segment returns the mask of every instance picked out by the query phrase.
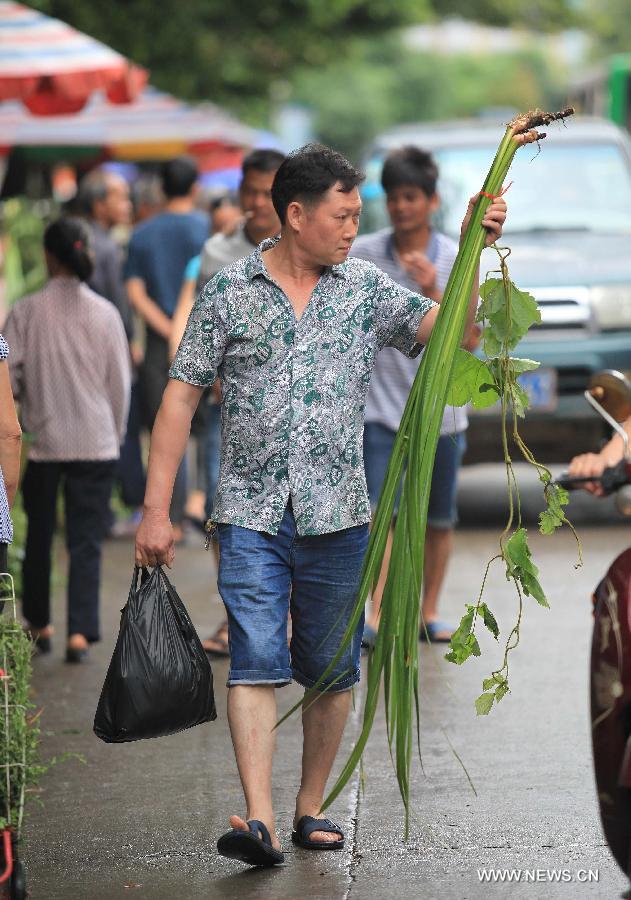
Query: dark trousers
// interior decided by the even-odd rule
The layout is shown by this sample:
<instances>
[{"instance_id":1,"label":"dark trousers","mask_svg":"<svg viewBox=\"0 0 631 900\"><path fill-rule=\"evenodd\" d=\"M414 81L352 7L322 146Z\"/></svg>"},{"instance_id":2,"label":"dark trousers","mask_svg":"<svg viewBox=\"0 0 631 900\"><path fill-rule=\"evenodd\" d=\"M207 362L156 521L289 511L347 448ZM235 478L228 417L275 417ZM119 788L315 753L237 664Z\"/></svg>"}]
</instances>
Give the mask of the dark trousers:
<instances>
[{"instance_id":1,"label":"dark trousers","mask_svg":"<svg viewBox=\"0 0 631 900\"><path fill-rule=\"evenodd\" d=\"M120 451L120 458L117 469L117 479L120 486L122 502L127 506L135 509L143 505L145 489L145 476L141 453L140 436L141 427L139 386L138 382L134 382L131 388L130 405L126 435Z\"/></svg>"},{"instance_id":2,"label":"dark trousers","mask_svg":"<svg viewBox=\"0 0 631 900\"><path fill-rule=\"evenodd\" d=\"M110 495L118 461L28 462L22 488L23 500L28 522L23 572L23 614L32 628L44 628L50 621L51 551L56 522L58 488L64 487L66 545L69 553L68 596L68 634L82 634L91 642L99 640L99 595L102 540L107 530Z\"/></svg>"}]
</instances>

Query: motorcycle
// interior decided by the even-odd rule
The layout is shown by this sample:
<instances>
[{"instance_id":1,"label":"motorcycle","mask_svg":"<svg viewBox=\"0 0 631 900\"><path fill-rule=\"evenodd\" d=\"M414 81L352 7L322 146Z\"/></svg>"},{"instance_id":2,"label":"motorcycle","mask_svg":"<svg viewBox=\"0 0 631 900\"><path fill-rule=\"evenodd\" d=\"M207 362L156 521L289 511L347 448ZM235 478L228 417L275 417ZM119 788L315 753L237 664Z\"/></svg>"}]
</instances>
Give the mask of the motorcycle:
<instances>
[{"instance_id":1,"label":"motorcycle","mask_svg":"<svg viewBox=\"0 0 631 900\"><path fill-rule=\"evenodd\" d=\"M601 821L607 842L615 859L625 874L631 878L631 546L616 558L592 595L594 622L591 652L590 682L593 759ZM586 400L622 438L624 447L623 459L617 464L604 470L600 477L571 478L565 473L556 482L572 491L587 482L599 482L605 494L616 494L616 505L622 514L631 516L631 460L628 436L620 424L631 415L631 384L622 373L608 369L593 376L585 393Z\"/></svg>"}]
</instances>

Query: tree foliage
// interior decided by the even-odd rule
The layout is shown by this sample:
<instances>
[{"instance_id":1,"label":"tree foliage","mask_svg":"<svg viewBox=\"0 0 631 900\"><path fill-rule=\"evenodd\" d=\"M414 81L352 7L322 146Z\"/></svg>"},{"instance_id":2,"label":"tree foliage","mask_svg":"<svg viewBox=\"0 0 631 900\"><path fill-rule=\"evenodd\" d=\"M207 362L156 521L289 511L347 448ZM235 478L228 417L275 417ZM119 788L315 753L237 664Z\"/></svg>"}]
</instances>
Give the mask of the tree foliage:
<instances>
[{"instance_id":1,"label":"tree foliage","mask_svg":"<svg viewBox=\"0 0 631 900\"><path fill-rule=\"evenodd\" d=\"M631 48L631 19L628 0L609 0L605 3L600 0L588 0L586 14L590 24L591 33L596 38L599 53L629 52Z\"/></svg>"},{"instance_id":2,"label":"tree foliage","mask_svg":"<svg viewBox=\"0 0 631 900\"><path fill-rule=\"evenodd\" d=\"M314 126L318 138L342 151L359 163L366 145L381 131L399 123L471 116L491 107L519 109L555 106L563 96L563 78L537 51L484 55L447 56L435 53L421 53L406 47L397 35L386 38L349 42L346 54L318 71L302 67L292 78L292 99L305 103L314 111Z\"/></svg>"},{"instance_id":3,"label":"tree foliage","mask_svg":"<svg viewBox=\"0 0 631 900\"><path fill-rule=\"evenodd\" d=\"M245 0L232 4L219 0L133 0L112 0L101 4L88 0L30 0L30 5L97 38L150 70L152 84L185 99L210 99L247 115L251 120L265 121L270 95L278 92L299 67L315 72L352 56L351 45L360 38L383 38L394 29L448 15L459 15L496 25L521 24L543 29L571 22L570 0L500 0L381 0ZM375 83L364 71L362 83L357 89L366 95ZM346 83L334 85L337 95L348 97Z\"/></svg>"},{"instance_id":4,"label":"tree foliage","mask_svg":"<svg viewBox=\"0 0 631 900\"><path fill-rule=\"evenodd\" d=\"M286 78L299 64L317 68L342 55L349 37L375 35L426 17L429 13L428 0L400 0L395 4L382 0L242 0L233 4L220 0L162 0L158 5L152 0L113 0L101 4L86 0L32 0L31 5L44 13L58 18L102 41L150 70L152 84L186 99L210 99L237 109L256 98L268 99L271 84Z\"/></svg>"},{"instance_id":5,"label":"tree foliage","mask_svg":"<svg viewBox=\"0 0 631 900\"><path fill-rule=\"evenodd\" d=\"M579 21L576 10L577 4L572 0L530 0L526 3L521 0L436 0L434 7L441 16L457 15L467 19L497 26L521 26L537 31L549 31L574 25ZM625 0L618 0L621 4Z\"/></svg>"}]
</instances>

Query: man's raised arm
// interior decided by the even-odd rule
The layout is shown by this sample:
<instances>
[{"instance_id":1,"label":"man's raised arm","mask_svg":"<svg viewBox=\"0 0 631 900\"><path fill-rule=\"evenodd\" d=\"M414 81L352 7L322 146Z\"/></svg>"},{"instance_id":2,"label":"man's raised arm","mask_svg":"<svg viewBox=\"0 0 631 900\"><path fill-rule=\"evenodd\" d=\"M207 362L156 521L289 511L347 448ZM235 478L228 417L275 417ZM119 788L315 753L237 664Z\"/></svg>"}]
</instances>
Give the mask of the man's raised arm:
<instances>
[{"instance_id":1,"label":"man's raised arm","mask_svg":"<svg viewBox=\"0 0 631 900\"><path fill-rule=\"evenodd\" d=\"M501 197L497 197L489 204L481 224L487 231L486 246L490 246L501 237L507 212L506 203ZM435 323L439 308L434 306L422 319L417 332L417 339L418 343L425 345L428 340ZM463 335L468 336L474 321L479 298L479 269L475 277L470 299ZM476 195L470 198L467 210L461 228L460 241L462 241L471 217L475 203L480 195Z\"/></svg>"}]
</instances>

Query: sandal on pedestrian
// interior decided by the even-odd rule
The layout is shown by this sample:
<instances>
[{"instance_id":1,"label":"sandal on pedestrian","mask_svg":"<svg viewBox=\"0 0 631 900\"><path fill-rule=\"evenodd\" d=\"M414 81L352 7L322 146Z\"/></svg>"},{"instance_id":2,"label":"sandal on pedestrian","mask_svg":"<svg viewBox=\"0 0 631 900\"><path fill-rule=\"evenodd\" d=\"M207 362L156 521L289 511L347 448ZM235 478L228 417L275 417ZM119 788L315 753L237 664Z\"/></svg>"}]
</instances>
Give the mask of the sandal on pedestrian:
<instances>
[{"instance_id":1,"label":"sandal on pedestrian","mask_svg":"<svg viewBox=\"0 0 631 900\"><path fill-rule=\"evenodd\" d=\"M436 620L421 624L419 635L419 640L423 642L436 643L449 643L454 632L454 628L447 622L439 620Z\"/></svg>"},{"instance_id":2,"label":"sandal on pedestrian","mask_svg":"<svg viewBox=\"0 0 631 900\"><path fill-rule=\"evenodd\" d=\"M284 854L273 847L270 834L266 826L258 820L249 820L247 823L249 831L233 829L220 837L217 843L217 849L220 855L232 859L236 859L253 866L269 867L284 863Z\"/></svg>"},{"instance_id":3,"label":"sandal on pedestrian","mask_svg":"<svg viewBox=\"0 0 631 900\"><path fill-rule=\"evenodd\" d=\"M82 662L87 658L89 643L83 635L79 634L74 634L69 637L66 652L66 663L77 664Z\"/></svg>"},{"instance_id":4,"label":"sandal on pedestrian","mask_svg":"<svg viewBox=\"0 0 631 900\"><path fill-rule=\"evenodd\" d=\"M329 819L319 819L305 815L300 818L296 825L295 829L292 833L292 841L303 848L317 850L334 850L343 849L345 841L344 833L340 826ZM313 841L308 838L313 832L321 832L336 833L341 836L339 840L335 841Z\"/></svg>"},{"instance_id":5,"label":"sandal on pedestrian","mask_svg":"<svg viewBox=\"0 0 631 900\"><path fill-rule=\"evenodd\" d=\"M52 641L51 639L52 631L45 629L36 629L26 626L24 630L33 642L34 649L40 654L44 655L50 653L52 649Z\"/></svg>"},{"instance_id":6,"label":"sandal on pedestrian","mask_svg":"<svg viewBox=\"0 0 631 900\"><path fill-rule=\"evenodd\" d=\"M209 657L213 659L218 658L229 658L230 654L229 645L227 634L227 623L222 623L213 635L202 642L203 649Z\"/></svg>"}]
</instances>

